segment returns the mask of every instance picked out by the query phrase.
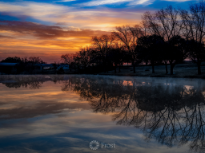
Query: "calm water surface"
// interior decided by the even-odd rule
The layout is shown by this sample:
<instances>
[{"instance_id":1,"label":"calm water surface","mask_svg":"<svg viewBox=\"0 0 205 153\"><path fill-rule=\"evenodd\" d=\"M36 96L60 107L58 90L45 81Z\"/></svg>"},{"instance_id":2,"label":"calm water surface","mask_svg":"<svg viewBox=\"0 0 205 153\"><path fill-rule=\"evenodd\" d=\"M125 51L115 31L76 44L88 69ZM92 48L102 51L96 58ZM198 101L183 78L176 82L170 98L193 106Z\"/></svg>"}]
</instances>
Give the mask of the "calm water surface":
<instances>
[{"instance_id":1,"label":"calm water surface","mask_svg":"<svg viewBox=\"0 0 205 153\"><path fill-rule=\"evenodd\" d=\"M170 153L205 152L205 81L200 79L153 78L97 76L81 75L60 75L58 76L0 76L0 153L8 153L13 152L20 153L24 152L33 153L66 153L70 152L74 153L103 152L119 152L130 153L134 152L141 153ZM92 151L89 145L92 140L98 141L99 146L93 143L91 146L98 149Z\"/></svg>"}]
</instances>

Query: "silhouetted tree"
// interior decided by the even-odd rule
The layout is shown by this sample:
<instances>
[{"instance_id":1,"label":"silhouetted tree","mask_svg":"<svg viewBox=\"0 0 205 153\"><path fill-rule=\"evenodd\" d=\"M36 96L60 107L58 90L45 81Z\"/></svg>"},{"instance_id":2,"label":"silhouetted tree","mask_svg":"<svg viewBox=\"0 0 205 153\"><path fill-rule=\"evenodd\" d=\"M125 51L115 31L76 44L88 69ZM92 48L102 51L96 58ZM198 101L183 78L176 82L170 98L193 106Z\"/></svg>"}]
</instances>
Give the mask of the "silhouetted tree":
<instances>
[{"instance_id":1,"label":"silhouetted tree","mask_svg":"<svg viewBox=\"0 0 205 153\"><path fill-rule=\"evenodd\" d=\"M166 42L164 42L164 43L161 47L163 48L159 51L161 51L160 55L160 59L163 63L164 62L166 73L167 75L168 73L168 65L167 67L169 60L169 55L167 53L166 46Z\"/></svg>"},{"instance_id":2,"label":"silhouetted tree","mask_svg":"<svg viewBox=\"0 0 205 153\"><path fill-rule=\"evenodd\" d=\"M189 40L194 40L198 42L202 43L205 36L205 3L203 0L199 2L191 5L190 6L189 10L182 10L181 8L180 12L182 24L182 30L181 30L184 37Z\"/></svg>"},{"instance_id":3,"label":"silhouetted tree","mask_svg":"<svg viewBox=\"0 0 205 153\"><path fill-rule=\"evenodd\" d=\"M131 56L131 59L133 67L133 71L135 74L135 63L137 59L136 52L135 54L135 49L137 44L136 42L139 37L143 35L143 32L141 31L141 27L137 26L133 27L126 26L126 27L124 26L122 27L116 27L117 32L113 32L113 33L117 39L117 40L121 41L124 45L124 49L125 47L126 51L128 51Z\"/></svg>"},{"instance_id":4,"label":"silhouetted tree","mask_svg":"<svg viewBox=\"0 0 205 153\"><path fill-rule=\"evenodd\" d=\"M125 52L124 50L123 52L123 48L118 45L120 44L117 44L111 48L110 49L108 53L108 57L111 62L112 62L115 67L115 74L116 72L117 65L119 65L119 73L120 71L120 65L124 64L123 63Z\"/></svg>"},{"instance_id":5,"label":"silhouetted tree","mask_svg":"<svg viewBox=\"0 0 205 153\"><path fill-rule=\"evenodd\" d=\"M29 62L35 64L44 64L45 62L39 57L29 57Z\"/></svg>"},{"instance_id":6,"label":"silhouetted tree","mask_svg":"<svg viewBox=\"0 0 205 153\"><path fill-rule=\"evenodd\" d=\"M93 37L92 39L92 43L96 52L95 51L96 58L100 59L102 62L103 68L105 73L108 61L108 57L107 56L109 51L112 47L114 39L115 38L111 35L103 35L99 37Z\"/></svg>"},{"instance_id":7,"label":"silhouetted tree","mask_svg":"<svg viewBox=\"0 0 205 153\"><path fill-rule=\"evenodd\" d=\"M170 39L170 40L166 42L166 48L165 46L166 50L166 53L168 57L168 59L170 66L170 73L172 76L173 72L174 66L178 63L182 62L186 57L187 59L188 53L186 49L186 43L185 39L184 39L179 36L175 36L171 38Z\"/></svg>"},{"instance_id":8,"label":"silhouetted tree","mask_svg":"<svg viewBox=\"0 0 205 153\"><path fill-rule=\"evenodd\" d=\"M69 68L71 72L71 65L72 67L71 63L75 61L74 60L75 54L70 54L72 53L68 54L61 55L61 60L62 60L64 64L69 64Z\"/></svg>"},{"instance_id":9,"label":"silhouetted tree","mask_svg":"<svg viewBox=\"0 0 205 153\"><path fill-rule=\"evenodd\" d=\"M143 16L142 17L143 23L149 28L147 28L150 34L154 34L163 37L165 41L167 41L172 37L178 35L180 35L181 29L181 25L179 20L180 15L179 11L171 6L169 6L167 7L159 10L154 13L149 12L145 12Z\"/></svg>"},{"instance_id":10,"label":"silhouetted tree","mask_svg":"<svg viewBox=\"0 0 205 153\"><path fill-rule=\"evenodd\" d=\"M164 39L160 36L154 35L150 35L152 36L148 36L140 37L137 41L136 53L138 54L138 58L139 58L145 61L149 61L151 63L152 67L152 73L155 73L154 67L157 61L159 61L161 57L160 53L163 52L160 50L164 49L162 47L164 44Z\"/></svg>"},{"instance_id":11,"label":"silhouetted tree","mask_svg":"<svg viewBox=\"0 0 205 153\"><path fill-rule=\"evenodd\" d=\"M188 49L190 54L189 55L191 56L189 56L192 60L193 61L197 63L198 70L198 74L201 74L201 62L202 62L204 58L204 54L203 44L205 36L205 2L203 1L198 2L198 3L190 5L190 6L189 10L180 10L182 25L182 30L181 30L184 37L188 40L190 40L189 45L188 43L189 48Z\"/></svg>"},{"instance_id":12,"label":"silhouetted tree","mask_svg":"<svg viewBox=\"0 0 205 153\"><path fill-rule=\"evenodd\" d=\"M205 51L204 44L196 41L194 40L189 40L191 41L187 41L187 45L186 46L189 56L190 59L197 64L198 69L198 73L200 76L201 72L201 64L205 59Z\"/></svg>"},{"instance_id":13,"label":"silhouetted tree","mask_svg":"<svg viewBox=\"0 0 205 153\"><path fill-rule=\"evenodd\" d=\"M8 57L0 62L4 63L22 63L23 62L21 58L19 57L15 57L17 56L13 57Z\"/></svg>"},{"instance_id":14,"label":"silhouetted tree","mask_svg":"<svg viewBox=\"0 0 205 153\"><path fill-rule=\"evenodd\" d=\"M84 71L85 71L88 65L89 65L90 59L90 49L87 47L83 48L82 48L80 52L78 52L74 59L78 67L78 68L82 67Z\"/></svg>"},{"instance_id":15,"label":"silhouetted tree","mask_svg":"<svg viewBox=\"0 0 205 153\"><path fill-rule=\"evenodd\" d=\"M62 63L69 64L74 61L74 54L63 54L65 55L61 55L61 60L64 62Z\"/></svg>"}]
</instances>

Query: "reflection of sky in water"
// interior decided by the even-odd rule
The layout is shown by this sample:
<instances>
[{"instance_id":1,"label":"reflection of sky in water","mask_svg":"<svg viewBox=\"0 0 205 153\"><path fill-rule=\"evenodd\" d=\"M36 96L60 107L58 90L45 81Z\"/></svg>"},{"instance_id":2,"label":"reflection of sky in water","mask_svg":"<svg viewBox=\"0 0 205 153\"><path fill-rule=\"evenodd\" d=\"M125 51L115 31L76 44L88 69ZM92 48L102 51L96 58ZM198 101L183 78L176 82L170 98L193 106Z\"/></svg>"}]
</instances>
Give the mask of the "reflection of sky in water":
<instances>
[{"instance_id":1,"label":"reflection of sky in water","mask_svg":"<svg viewBox=\"0 0 205 153\"><path fill-rule=\"evenodd\" d=\"M24 87L17 88L11 87L12 83L11 81L9 87L5 86L5 82L0 85L0 152L29 152L33 153L54 152L92 152L89 146L89 142L93 140L106 143L115 143L116 147L115 149L100 149L94 152L128 152L146 153L150 152L155 153L189 152L189 147L187 142L185 145L169 147L161 144L154 139L146 140L142 129L138 129L133 126L116 125L117 121L113 121L113 115L119 111L104 113L98 112L94 112L92 108L89 100L80 96L79 92L71 90L63 91L62 90L67 82L62 80L56 83L52 81L46 81L41 83L40 87L36 88ZM144 85L152 83L159 85L169 84L169 86L183 86L189 90L203 85L204 81L198 80L185 79L185 81L181 79L141 78L134 78ZM128 87L134 85L132 77L116 77L117 79L122 81L123 86ZM108 84L112 85L113 81L111 80ZM109 77L113 79L115 77Z\"/></svg>"}]
</instances>

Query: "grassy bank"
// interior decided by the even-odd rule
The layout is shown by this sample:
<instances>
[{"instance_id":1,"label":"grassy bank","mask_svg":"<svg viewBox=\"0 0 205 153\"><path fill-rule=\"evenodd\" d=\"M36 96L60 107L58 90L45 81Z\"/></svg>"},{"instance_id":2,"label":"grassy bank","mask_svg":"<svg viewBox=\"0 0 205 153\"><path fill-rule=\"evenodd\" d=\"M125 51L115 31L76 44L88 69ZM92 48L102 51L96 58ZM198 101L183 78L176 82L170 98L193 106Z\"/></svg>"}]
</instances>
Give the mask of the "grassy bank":
<instances>
[{"instance_id":1,"label":"grassy bank","mask_svg":"<svg viewBox=\"0 0 205 153\"><path fill-rule=\"evenodd\" d=\"M205 64L202 64L201 71L202 69L202 74L200 75L198 75L197 67L195 64L188 62L189 63L181 64L177 64L174 68L174 73L173 75L167 74L166 73L165 65L161 65L155 66L155 73L152 73L152 69L151 66L147 66L141 65L143 66L137 66L135 69L136 72L134 74L133 69L133 67L129 66L123 66L119 68L119 66L116 71L116 74L114 70L106 72L107 73L98 73L101 75L107 75L126 76L132 76L157 77L164 77L183 78L201 78L205 79ZM168 65L168 72L170 72L170 68ZM120 68L120 72L119 70Z\"/></svg>"}]
</instances>

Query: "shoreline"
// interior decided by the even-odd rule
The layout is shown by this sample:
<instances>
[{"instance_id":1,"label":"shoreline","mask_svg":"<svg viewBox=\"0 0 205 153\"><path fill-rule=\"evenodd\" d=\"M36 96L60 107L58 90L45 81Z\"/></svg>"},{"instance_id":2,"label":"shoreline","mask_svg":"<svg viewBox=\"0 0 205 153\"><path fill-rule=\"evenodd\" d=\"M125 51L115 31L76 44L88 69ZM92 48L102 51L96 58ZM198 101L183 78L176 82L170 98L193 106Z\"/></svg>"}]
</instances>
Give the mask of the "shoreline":
<instances>
[{"instance_id":1,"label":"shoreline","mask_svg":"<svg viewBox=\"0 0 205 153\"><path fill-rule=\"evenodd\" d=\"M66 74L10 74L0 75L0 77L3 76L37 76L42 75L44 76L49 75L47 76L51 75L55 76L60 75L58 76L69 75L96 75L113 76L117 76L134 77L151 77L168 78L190 78L205 79L205 74L197 75L178 75L174 74L172 75L166 74L162 75L158 74L147 75L143 75L134 73L127 74L119 73L114 74L112 73L92 73L94 74L90 73L68 73Z\"/></svg>"},{"instance_id":2,"label":"shoreline","mask_svg":"<svg viewBox=\"0 0 205 153\"><path fill-rule=\"evenodd\" d=\"M205 79L205 75L201 74L202 75L187 75L181 76L173 74L173 75L166 74L162 75L155 74L151 75L147 75L133 74L118 74L104 73L99 73L101 74L96 74L98 75L102 75L117 76L128 76L133 77L131 76L138 77L154 77L169 78L194 78L201 79ZM95 73L90 75L96 75Z\"/></svg>"}]
</instances>

